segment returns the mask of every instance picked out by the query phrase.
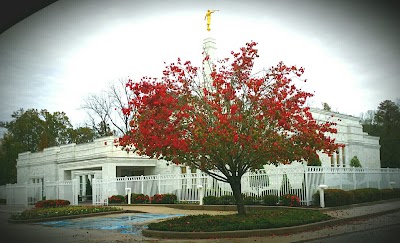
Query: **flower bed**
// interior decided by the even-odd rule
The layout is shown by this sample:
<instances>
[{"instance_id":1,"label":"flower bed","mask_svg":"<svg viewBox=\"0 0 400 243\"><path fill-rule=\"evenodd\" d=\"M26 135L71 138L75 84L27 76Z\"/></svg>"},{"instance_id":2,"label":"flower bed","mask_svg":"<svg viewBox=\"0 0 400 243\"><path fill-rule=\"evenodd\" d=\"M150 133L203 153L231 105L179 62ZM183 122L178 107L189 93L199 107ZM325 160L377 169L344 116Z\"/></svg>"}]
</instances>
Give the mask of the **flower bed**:
<instances>
[{"instance_id":1,"label":"flower bed","mask_svg":"<svg viewBox=\"0 0 400 243\"><path fill-rule=\"evenodd\" d=\"M71 203L67 200L43 200L41 201L37 201L39 202L35 203L35 208L48 208L59 207L71 205L69 204Z\"/></svg>"},{"instance_id":2,"label":"flower bed","mask_svg":"<svg viewBox=\"0 0 400 243\"><path fill-rule=\"evenodd\" d=\"M10 219L15 220L24 220L43 219L47 219L56 218L64 216L81 215L97 213L106 212L118 211L122 211L122 208L102 206L63 206L65 207L42 208L35 208L23 211L23 212L11 215Z\"/></svg>"}]
</instances>

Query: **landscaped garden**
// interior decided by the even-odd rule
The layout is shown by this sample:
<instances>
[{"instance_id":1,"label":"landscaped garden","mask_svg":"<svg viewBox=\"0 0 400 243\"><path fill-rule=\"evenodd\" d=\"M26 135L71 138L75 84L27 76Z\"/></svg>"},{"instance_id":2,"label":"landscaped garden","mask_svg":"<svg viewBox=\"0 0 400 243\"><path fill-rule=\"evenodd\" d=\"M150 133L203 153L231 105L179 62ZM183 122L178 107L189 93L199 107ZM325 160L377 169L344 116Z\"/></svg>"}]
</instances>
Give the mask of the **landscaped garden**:
<instances>
[{"instance_id":1,"label":"landscaped garden","mask_svg":"<svg viewBox=\"0 0 400 243\"><path fill-rule=\"evenodd\" d=\"M266 229L294 226L324 221L331 219L331 217L317 210L289 208L272 208L258 211L251 211L244 215L233 214L231 215L209 215L205 214L199 215L192 215L175 218L156 223L152 223L148 225L148 229L152 230L165 231L188 232L205 232L228 231L243 230Z\"/></svg>"},{"instance_id":2,"label":"landscaped garden","mask_svg":"<svg viewBox=\"0 0 400 243\"><path fill-rule=\"evenodd\" d=\"M183 216L147 225L149 230L184 232L207 232L264 229L287 227L307 224L329 220L331 217L318 210L303 208L295 208L300 206L300 200L295 194L286 194L280 197L273 195L269 195L259 198L246 196L244 200L247 205L264 205L265 208L253 210L249 210L246 215L235 214L227 215L209 215L208 214ZM34 208L22 212L11 216L11 220L23 221L24 220L51 219L64 216L91 214L105 212L122 211L122 208L114 206L71 206L69 201L65 200L44 200L36 203ZM336 189L329 189L325 190L325 202L327 207L339 206L367 202L400 198L400 189L386 189L366 188L347 191ZM174 194L157 194L151 197L143 194L131 194L132 203L150 203L165 204L178 203ZM208 196L204 198L204 204L209 205L235 205L234 197L227 195L219 197ZM110 202L118 204L125 203L126 196L118 195L114 195L109 198ZM317 205L319 196L317 192L314 196L315 202ZM267 207L269 206L287 206L285 207Z\"/></svg>"},{"instance_id":3,"label":"landscaped garden","mask_svg":"<svg viewBox=\"0 0 400 243\"><path fill-rule=\"evenodd\" d=\"M70 202L66 200L44 200L36 203L34 208L26 210L20 213L12 214L11 216L11 220L24 220L47 219L56 218L64 216L83 215L106 212L118 211L122 211L123 209L118 207L110 206L70 206Z\"/></svg>"}]
</instances>

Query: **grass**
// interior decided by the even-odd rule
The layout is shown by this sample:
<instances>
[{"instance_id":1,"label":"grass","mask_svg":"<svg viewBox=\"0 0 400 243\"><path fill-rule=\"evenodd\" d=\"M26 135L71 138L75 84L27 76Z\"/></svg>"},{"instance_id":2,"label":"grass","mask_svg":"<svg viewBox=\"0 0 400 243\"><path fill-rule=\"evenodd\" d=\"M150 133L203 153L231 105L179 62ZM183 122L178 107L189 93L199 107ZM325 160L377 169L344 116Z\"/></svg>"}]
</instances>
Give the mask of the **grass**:
<instances>
[{"instance_id":1,"label":"grass","mask_svg":"<svg viewBox=\"0 0 400 243\"><path fill-rule=\"evenodd\" d=\"M63 216L78 215L95 213L104 212L119 211L123 209L117 207L97 206L61 206L63 207L45 208L35 208L23 211L23 212L11 215L11 219L16 220L21 220L40 219L51 218Z\"/></svg>"},{"instance_id":2,"label":"grass","mask_svg":"<svg viewBox=\"0 0 400 243\"><path fill-rule=\"evenodd\" d=\"M175 218L156 223L152 223L148 225L148 230L150 230L184 232L204 232L227 231L244 230L267 229L294 226L324 221L333 218L319 211L303 209L281 208L283 209L269 209L261 211L254 211L248 212L246 216L236 215L238 214L228 215L222 215L214 216L205 214L201 215L192 215Z\"/></svg>"}]
</instances>

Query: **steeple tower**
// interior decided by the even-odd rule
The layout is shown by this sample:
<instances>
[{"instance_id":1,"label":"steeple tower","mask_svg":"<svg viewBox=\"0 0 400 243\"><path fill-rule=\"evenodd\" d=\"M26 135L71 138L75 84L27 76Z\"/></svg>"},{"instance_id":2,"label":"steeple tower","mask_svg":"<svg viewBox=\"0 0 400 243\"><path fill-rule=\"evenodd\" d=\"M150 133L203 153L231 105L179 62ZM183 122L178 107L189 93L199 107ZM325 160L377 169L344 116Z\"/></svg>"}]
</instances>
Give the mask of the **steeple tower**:
<instances>
[{"instance_id":1,"label":"steeple tower","mask_svg":"<svg viewBox=\"0 0 400 243\"><path fill-rule=\"evenodd\" d=\"M212 36L210 25L211 23L211 14L218 10L207 10L207 12L204 19L207 21L207 36L203 41L203 61L204 59L203 66L203 83L204 87L208 89L211 88L212 81L210 75L212 71L212 67L215 60L216 44L216 40Z\"/></svg>"}]
</instances>

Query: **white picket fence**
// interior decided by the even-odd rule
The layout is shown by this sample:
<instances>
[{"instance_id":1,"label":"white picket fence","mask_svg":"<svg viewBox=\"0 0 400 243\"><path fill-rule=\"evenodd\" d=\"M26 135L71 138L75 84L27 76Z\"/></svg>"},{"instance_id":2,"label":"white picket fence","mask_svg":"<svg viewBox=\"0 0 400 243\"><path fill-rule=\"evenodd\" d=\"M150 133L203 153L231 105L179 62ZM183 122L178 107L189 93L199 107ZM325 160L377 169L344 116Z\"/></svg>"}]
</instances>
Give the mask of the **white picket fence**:
<instances>
[{"instance_id":1,"label":"white picket fence","mask_svg":"<svg viewBox=\"0 0 400 243\"><path fill-rule=\"evenodd\" d=\"M285 168L277 168L246 173L242 178L242 193L249 196L261 197L267 195L275 195L280 196L289 193L296 194L300 199L302 205L309 205L313 203L313 195L317 192L318 186L322 184L326 185L330 188L349 190L360 188L376 188L380 189L387 188L400 187L400 169L394 169L340 168L318 167L303 166L305 167ZM177 195L177 200L181 202L199 203L199 186L202 186L205 196L213 196L232 195L232 191L229 184L218 181L204 173L194 173L191 174L157 175L145 176L123 177L108 179L93 179L92 183L93 189L93 204L103 204L107 202L107 198L113 195L126 195L129 189L132 193L150 195L170 193Z\"/></svg>"},{"instance_id":2,"label":"white picket fence","mask_svg":"<svg viewBox=\"0 0 400 243\"><path fill-rule=\"evenodd\" d=\"M0 187L0 198L6 199L7 205L33 205L44 198L49 199L59 199L68 200L73 205L78 205L79 186L77 178L73 180L62 181L52 182L48 182L43 185L41 183L25 184L9 184Z\"/></svg>"},{"instance_id":3,"label":"white picket fence","mask_svg":"<svg viewBox=\"0 0 400 243\"><path fill-rule=\"evenodd\" d=\"M400 169L379 168L375 169L361 168L338 168L305 166L301 167L276 168L246 173L242 178L242 194L260 197L267 195L275 195L279 196L289 193L298 195L302 205L309 205L313 202L312 195L317 192L318 185L325 184L330 188L349 190L360 188L400 188ZM160 175L121 177L109 179L92 179L92 204L108 204L107 198L113 195L126 195L129 189L132 193L150 195L170 193L175 194L180 202L199 203L199 185L204 189L204 196L211 196L233 195L229 184L218 181L204 173ZM5 186L0 186L0 198L5 198L8 204L21 204L26 205L33 204L43 198L50 199L62 199L69 200L73 206L78 204L79 188L79 181L75 179L66 181L46 182L42 189L42 184L9 184Z\"/></svg>"}]
</instances>

